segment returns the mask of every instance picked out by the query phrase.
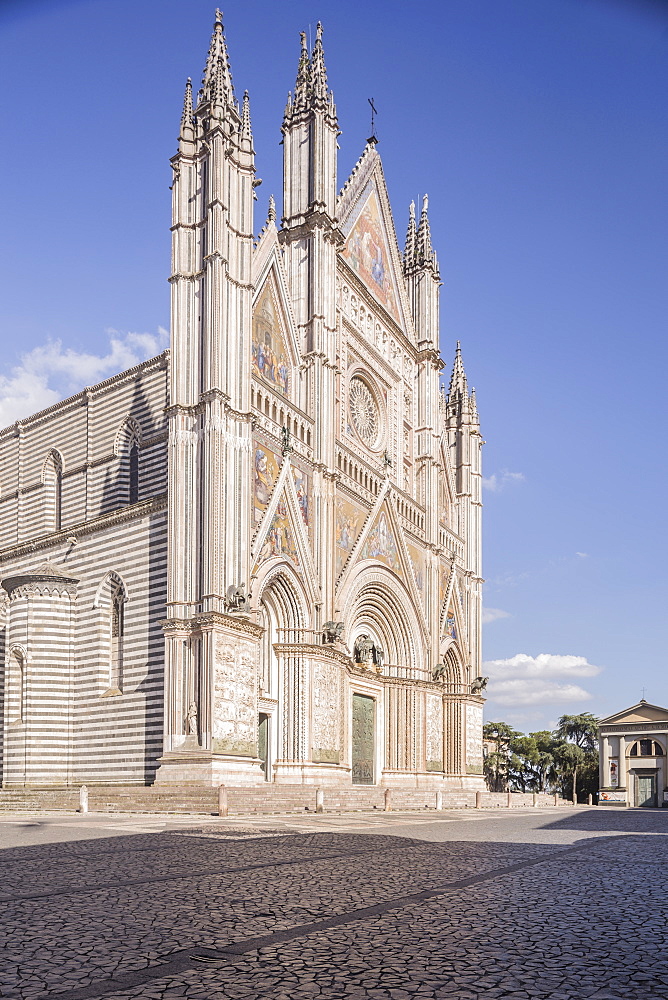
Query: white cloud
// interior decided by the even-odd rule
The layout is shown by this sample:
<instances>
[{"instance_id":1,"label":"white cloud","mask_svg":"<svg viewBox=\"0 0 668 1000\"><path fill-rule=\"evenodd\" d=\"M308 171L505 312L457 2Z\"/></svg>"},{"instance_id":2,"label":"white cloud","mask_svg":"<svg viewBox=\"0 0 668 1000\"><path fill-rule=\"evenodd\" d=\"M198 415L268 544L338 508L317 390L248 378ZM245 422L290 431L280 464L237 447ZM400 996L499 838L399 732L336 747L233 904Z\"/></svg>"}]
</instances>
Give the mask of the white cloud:
<instances>
[{"instance_id":1,"label":"white cloud","mask_svg":"<svg viewBox=\"0 0 668 1000\"><path fill-rule=\"evenodd\" d=\"M500 619L511 617L510 613L501 609L487 607L483 607L482 614L482 624L488 624Z\"/></svg>"},{"instance_id":2,"label":"white cloud","mask_svg":"<svg viewBox=\"0 0 668 1000\"><path fill-rule=\"evenodd\" d=\"M604 669L588 662L585 657L571 655L543 654L533 657L523 654L517 654L511 658L486 661L483 665L483 670L489 677L488 693L491 700L503 706L514 706L548 704L567 704L589 700L593 696L581 686L572 681L577 678L594 677Z\"/></svg>"},{"instance_id":3,"label":"white cloud","mask_svg":"<svg viewBox=\"0 0 668 1000\"><path fill-rule=\"evenodd\" d=\"M70 348L64 349L61 340L49 341L20 356L20 363L12 368L8 375L0 375L0 428L51 405L63 398L137 364L163 351L168 343L168 332L159 326L157 334L122 332L110 329L106 331L109 337L109 350L103 355L75 351Z\"/></svg>"},{"instance_id":4,"label":"white cloud","mask_svg":"<svg viewBox=\"0 0 668 1000\"><path fill-rule=\"evenodd\" d=\"M585 559L588 558L588 553L584 552L576 551L575 555L581 559Z\"/></svg>"},{"instance_id":5,"label":"white cloud","mask_svg":"<svg viewBox=\"0 0 668 1000\"><path fill-rule=\"evenodd\" d=\"M493 473L490 477L482 477L483 488L490 492L500 492L509 485L525 481L524 474L507 470L503 470L500 474Z\"/></svg>"},{"instance_id":6,"label":"white cloud","mask_svg":"<svg viewBox=\"0 0 668 1000\"><path fill-rule=\"evenodd\" d=\"M488 694L490 698L500 705L507 706L550 704L557 704L586 701L592 698L591 694L580 686L572 684L562 684L552 681L514 679L516 680L489 682Z\"/></svg>"}]
</instances>

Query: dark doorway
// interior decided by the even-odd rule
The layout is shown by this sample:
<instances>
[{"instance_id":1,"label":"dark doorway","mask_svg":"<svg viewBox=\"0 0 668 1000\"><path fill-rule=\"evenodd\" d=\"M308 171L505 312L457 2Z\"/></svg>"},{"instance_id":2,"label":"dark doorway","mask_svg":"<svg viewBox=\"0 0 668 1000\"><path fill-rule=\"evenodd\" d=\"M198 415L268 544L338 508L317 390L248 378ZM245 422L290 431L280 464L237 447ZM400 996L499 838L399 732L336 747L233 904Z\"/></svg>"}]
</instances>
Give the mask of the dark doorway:
<instances>
[{"instance_id":1,"label":"dark doorway","mask_svg":"<svg viewBox=\"0 0 668 1000\"><path fill-rule=\"evenodd\" d=\"M352 703L352 783L359 784L374 784L375 718L375 700L370 697L358 694L353 694Z\"/></svg>"},{"instance_id":2,"label":"dark doorway","mask_svg":"<svg viewBox=\"0 0 668 1000\"><path fill-rule=\"evenodd\" d=\"M265 780L269 780L269 716L265 713L259 713L258 720L258 756L262 762L261 767L264 773Z\"/></svg>"}]
</instances>

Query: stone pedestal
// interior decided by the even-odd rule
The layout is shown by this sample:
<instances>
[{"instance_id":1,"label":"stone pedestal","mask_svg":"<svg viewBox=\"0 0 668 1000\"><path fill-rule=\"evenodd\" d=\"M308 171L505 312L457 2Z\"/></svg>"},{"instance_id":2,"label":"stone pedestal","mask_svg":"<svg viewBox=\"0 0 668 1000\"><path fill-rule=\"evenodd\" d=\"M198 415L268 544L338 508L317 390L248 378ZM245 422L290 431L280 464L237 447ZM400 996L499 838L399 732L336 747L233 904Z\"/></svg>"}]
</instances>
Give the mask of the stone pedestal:
<instances>
[{"instance_id":1,"label":"stone pedestal","mask_svg":"<svg viewBox=\"0 0 668 1000\"><path fill-rule=\"evenodd\" d=\"M155 784L163 786L186 785L201 785L207 787L216 787L222 784L228 785L249 786L264 784L264 774L261 768L262 762L259 758L217 755L200 748L199 750L185 749L166 752L158 761Z\"/></svg>"}]
</instances>

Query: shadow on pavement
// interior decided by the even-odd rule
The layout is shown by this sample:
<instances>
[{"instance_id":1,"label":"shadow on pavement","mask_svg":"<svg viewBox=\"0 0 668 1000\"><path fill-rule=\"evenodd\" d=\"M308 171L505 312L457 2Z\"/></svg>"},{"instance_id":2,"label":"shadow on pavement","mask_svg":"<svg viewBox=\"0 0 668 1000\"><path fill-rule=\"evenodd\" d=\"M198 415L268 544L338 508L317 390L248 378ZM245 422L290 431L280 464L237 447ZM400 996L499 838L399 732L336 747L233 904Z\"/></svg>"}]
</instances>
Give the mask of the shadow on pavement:
<instances>
[{"instance_id":1,"label":"shadow on pavement","mask_svg":"<svg viewBox=\"0 0 668 1000\"><path fill-rule=\"evenodd\" d=\"M557 829L591 831L604 833L668 834L668 809L651 809L611 808L598 806L583 810L570 809L554 821L543 824L543 829Z\"/></svg>"}]
</instances>

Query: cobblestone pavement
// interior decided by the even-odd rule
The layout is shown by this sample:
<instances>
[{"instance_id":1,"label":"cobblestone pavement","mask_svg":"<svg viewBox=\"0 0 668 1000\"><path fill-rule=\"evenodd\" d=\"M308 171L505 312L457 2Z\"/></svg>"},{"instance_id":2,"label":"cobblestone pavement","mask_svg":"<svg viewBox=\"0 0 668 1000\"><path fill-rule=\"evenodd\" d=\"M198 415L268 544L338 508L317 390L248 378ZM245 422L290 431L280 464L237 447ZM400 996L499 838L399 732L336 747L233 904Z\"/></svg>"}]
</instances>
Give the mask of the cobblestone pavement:
<instances>
[{"instance_id":1,"label":"cobblestone pavement","mask_svg":"<svg viewBox=\"0 0 668 1000\"><path fill-rule=\"evenodd\" d=\"M0 996L11 998L134 998L219 1000L367 1000L408 1000L414 998L561 1000L661 1000L668 997L668 928L666 923L668 811L580 809L507 813L320 817L225 821L95 817L0 820L1 843L21 843L24 832L34 830L45 843L8 847L0 853L0 933L5 944L0 979Z\"/></svg>"}]
</instances>

